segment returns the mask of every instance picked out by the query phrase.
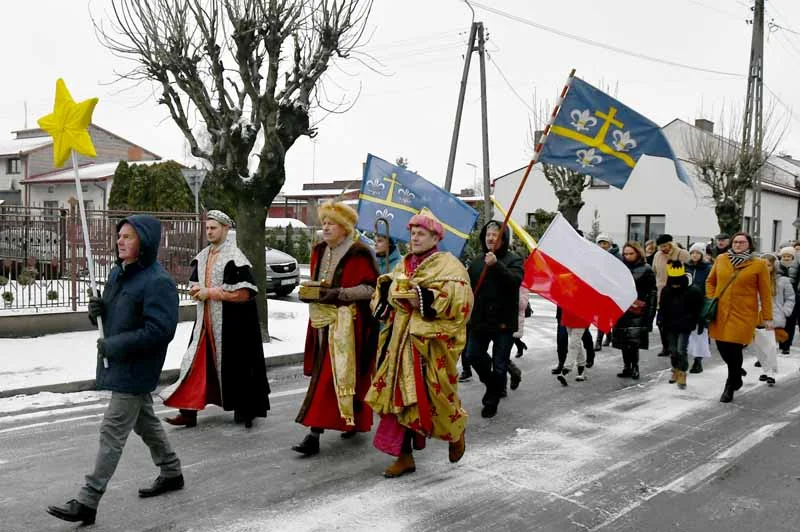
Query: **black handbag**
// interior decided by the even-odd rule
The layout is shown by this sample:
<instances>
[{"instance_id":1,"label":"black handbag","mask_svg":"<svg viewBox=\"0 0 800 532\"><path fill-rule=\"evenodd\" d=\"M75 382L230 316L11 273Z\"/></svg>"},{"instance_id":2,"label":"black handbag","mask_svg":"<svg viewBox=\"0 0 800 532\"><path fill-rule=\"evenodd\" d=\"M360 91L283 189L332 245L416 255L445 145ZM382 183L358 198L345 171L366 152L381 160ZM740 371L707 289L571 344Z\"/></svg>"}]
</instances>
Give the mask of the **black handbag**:
<instances>
[{"instance_id":1,"label":"black handbag","mask_svg":"<svg viewBox=\"0 0 800 532\"><path fill-rule=\"evenodd\" d=\"M736 270L731 279L723 289L718 297L705 298L703 306L700 315L700 320L707 325L714 321L716 317L718 308L718 303L719 299L733 282L738 275L740 270Z\"/></svg>"}]
</instances>

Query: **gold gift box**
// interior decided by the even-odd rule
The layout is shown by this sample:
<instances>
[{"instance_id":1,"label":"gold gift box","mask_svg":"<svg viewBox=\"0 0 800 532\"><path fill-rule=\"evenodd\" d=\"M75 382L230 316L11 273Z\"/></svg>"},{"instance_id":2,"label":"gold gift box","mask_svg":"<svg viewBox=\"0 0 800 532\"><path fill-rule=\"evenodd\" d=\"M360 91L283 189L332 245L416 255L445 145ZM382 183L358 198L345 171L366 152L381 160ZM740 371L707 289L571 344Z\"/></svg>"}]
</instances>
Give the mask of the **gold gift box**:
<instances>
[{"instance_id":1,"label":"gold gift box","mask_svg":"<svg viewBox=\"0 0 800 532\"><path fill-rule=\"evenodd\" d=\"M305 281L300 284L299 291L299 297L301 300L314 301L321 299L321 289L326 286L318 281Z\"/></svg>"}]
</instances>

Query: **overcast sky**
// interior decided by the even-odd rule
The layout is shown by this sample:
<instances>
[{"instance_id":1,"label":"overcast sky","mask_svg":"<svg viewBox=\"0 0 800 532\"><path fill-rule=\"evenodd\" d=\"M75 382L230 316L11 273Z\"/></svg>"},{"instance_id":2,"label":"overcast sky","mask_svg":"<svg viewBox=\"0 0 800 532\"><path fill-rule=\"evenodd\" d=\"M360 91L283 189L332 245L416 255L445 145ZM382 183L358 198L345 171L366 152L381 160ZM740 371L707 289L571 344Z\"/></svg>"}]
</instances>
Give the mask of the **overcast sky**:
<instances>
[{"instance_id":1,"label":"overcast sky","mask_svg":"<svg viewBox=\"0 0 800 532\"><path fill-rule=\"evenodd\" d=\"M489 33L487 70L488 114L491 177L496 177L525 165L530 157L526 139L533 93L553 102L571 67L585 80L611 88L622 102L662 125L676 118L692 121L701 116L717 121L722 109L742 111L752 28L748 23L751 2L744 0L594 1L481 0L511 17L475 8L476 20L484 22ZM313 113L320 132L314 142L304 137L287 154L287 190L299 190L303 182L361 178L361 164L368 152L392 161L400 155L410 160L410 168L440 185L444 180L467 35L473 15L462 0L376 0L369 25L373 37L363 50L382 60L381 75L351 61L332 68L326 86L335 97L360 94L353 108L344 114ZM147 86L110 85L116 72L130 66L104 49L94 35L89 12L101 18L106 1L29 0L25 2L2 2L3 26L0 36L3 64L0 105L0 136L11 138L10 132L25 126L24 106L27 101L29 127L52 109L55 79L63 77L76 100L99 96L94 122L167 158L184 158L184 139ZM780 98L777 108L789 128L779 148L800 158L800 117L788 113L800 109L800 3L795 0L766 0L767 19L775 24L765 40L765 99ZM469 187L482 172L477 54L473 56L453 186L453 190ZM537 28L527 21L637 54L707 70L694 70L646 60L595 46Z\"/></svg>"}]
</instances>

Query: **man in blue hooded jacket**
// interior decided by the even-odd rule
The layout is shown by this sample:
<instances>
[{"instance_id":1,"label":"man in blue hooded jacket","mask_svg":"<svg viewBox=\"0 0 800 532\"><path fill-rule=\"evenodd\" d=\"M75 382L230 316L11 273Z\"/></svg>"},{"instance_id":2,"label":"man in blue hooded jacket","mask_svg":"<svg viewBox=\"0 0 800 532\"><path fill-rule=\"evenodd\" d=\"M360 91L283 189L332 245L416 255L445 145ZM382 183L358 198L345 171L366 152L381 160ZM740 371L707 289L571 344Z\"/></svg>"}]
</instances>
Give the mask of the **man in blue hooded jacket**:
<instances>
[{"instance_id":1,"label":"man in blue hooded jacket","mask_svg":"<svg viewBox=\"0 0 800 532\"><path fill-rule=\"evenodd\" d=\"M89 316L94 323L102 319L103 335L97 342L97 357L96 384L98 389L111 391L111 398L100 427L100 444L94 470L86 476L86 482L76 498L61 506L48 506L48 513L63 520L88 524L94 523L98 505L115 470L130 432L135 431L148 447L154 462L161 470L151 487L139 489L139 497L150 497L183 488L184 482L179 459L171 447L160 421L155 415L151 393L158 383L168 346L174 335L178 319L178 297L175 283L156 259L161 235L161 224L151 216L134 215L120 221L117 227L117 264L109 275L102 298L89 298Z\"/></svg>"}]
</instances>

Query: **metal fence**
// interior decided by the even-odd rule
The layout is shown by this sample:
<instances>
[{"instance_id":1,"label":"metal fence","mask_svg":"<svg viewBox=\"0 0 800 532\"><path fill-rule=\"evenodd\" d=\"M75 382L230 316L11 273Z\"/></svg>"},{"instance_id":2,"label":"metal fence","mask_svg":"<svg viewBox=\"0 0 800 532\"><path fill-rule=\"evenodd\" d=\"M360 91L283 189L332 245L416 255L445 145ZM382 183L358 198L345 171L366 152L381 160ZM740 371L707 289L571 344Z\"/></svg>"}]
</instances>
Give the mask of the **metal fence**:
<instances>
[{"instance_id":1,"label":"metal fence","mask_svg":"<svg viewBox=\"0 0 800 532\"><path fill-rule=\"evenodd\" d=\"M90 274L101 287L116 261L116 227L119 221L134 213L117 211L86 211L88 230L95 270L89 273L80 218L77 207L74 203L69 209L56 209L40 207L0 206L0 296L3 302L0 309L76 308L86 304L90 290ZM190 260L206 245L204 227L205 220L195 213L149 213L163 224L158 259L178 284L181 299L188 299L188 280L191 273Z\"/></svg>"}]
</instances>

